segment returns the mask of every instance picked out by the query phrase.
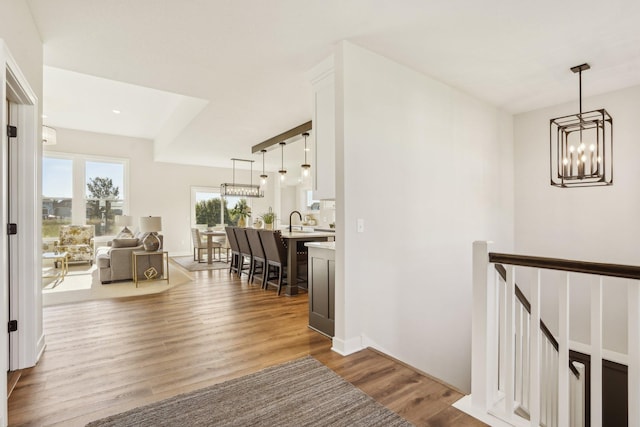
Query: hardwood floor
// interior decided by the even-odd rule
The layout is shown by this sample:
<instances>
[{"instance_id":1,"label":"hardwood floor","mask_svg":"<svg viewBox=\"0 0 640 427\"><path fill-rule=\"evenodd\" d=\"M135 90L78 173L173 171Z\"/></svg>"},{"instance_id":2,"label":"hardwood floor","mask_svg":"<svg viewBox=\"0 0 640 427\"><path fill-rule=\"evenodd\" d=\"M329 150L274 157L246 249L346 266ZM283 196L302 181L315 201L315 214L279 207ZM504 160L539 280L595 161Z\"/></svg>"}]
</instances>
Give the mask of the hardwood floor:
<instances>
[{"instance_id":1,"label":"hardwood floor","mask_svg":"<svg viewBox=\"0 0 640 427\"><path fill-rule=\"evenodd\" d=\"M45 353L36 367L24 370L9 400L9 425L47 426L51 425L82 426L92 420L253 372L310 354L381 403L418 426L478 426L485 425L449 406L462 395L370 349L345 357L332 352L330 340L307 328L308 311L306 293L295 297L276 296L273 290L266 291L229 276L226 270L193 273L195 282L176 287L162 294L114 300L92 301L44 308L44 323L47 345Z\"/></svg>"}]
</instances>

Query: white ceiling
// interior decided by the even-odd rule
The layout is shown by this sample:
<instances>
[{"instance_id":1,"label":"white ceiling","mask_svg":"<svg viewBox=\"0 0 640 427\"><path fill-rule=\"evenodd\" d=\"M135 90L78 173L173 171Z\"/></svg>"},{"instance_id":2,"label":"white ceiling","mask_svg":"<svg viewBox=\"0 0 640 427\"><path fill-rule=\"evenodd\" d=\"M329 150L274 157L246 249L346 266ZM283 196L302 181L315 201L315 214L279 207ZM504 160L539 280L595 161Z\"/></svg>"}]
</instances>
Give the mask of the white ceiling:
<instances>
[{"instance_id":1,"label":"white ceiling","mask_svg":"<svg viewBox=\"0 0 640 427\"><path fill-rule=\"evenodd\" d=\"M420 71L509 112L519 113L577 99L577 78L568 68L588 61L593 68L582 75L584 97L640 84L640 0L542 0L534 1L512 0L268 0L135 0L27 0L45 45L45 122L49 125L159 139L158 160L226 167L230 167L232 157L253 158L261 168L261 157L252 154L249 147L311 119L311 89L305 73L332 52L336 43L345 39ZM303 149L286 146L285 157L293 165L301 163ZM267 170L280 169L280 154L278 150L267 153ZM122 110L116 118L111 110Z\"/></svg>"}]
</instances>

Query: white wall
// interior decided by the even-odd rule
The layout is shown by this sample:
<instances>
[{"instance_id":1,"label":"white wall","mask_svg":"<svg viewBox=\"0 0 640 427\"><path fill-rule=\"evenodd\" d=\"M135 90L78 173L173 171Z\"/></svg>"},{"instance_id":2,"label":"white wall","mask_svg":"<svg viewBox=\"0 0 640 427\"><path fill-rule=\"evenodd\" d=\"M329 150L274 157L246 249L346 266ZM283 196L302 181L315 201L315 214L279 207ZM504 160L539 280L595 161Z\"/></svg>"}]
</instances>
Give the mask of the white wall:
<instances>
[{"instance_id":1,"label":"white wall","mask_svg":"<svg viewBox=\"0 0 640 427\"><path fill-rule=\"evenodd\" d=\"M38 29L35 25L26 0L0 1L0 39L3 39L8 47L17 63L27 79L31 87L38 97L40 101L42 100L43 48ZM40 112L42 106L40 103Z\"/></svg>"},{"instance_id":2,"label":"white wall","mask_svg":"<svg viewBox=\"0 0 640 427\"><path fill-rule=\"evenodd\" d=\"M470 390L471 334L471 249L473 240L494 240L502 250L511 250L513 235L513 198L512 117L453 88L378 55L344 41L336 51L336 71L337 259L336 293L344 291L344 325L336 325L344 330L346 342L354 342L361 335L363 345L374 347L463 390ZM365 233L356 233L357 218L364 219Z\"/></svg>"},{"instance_id":3,"label":"white wall","mask_svg":"<svg viewBox=\"0 0 640 427\"><path fill-rule=\"evenodd\" d=\"M140 216L162 216L164 247L173 255L181 253L187 254L192 252L190 228L191 224L191 186L219 188L222 182L232 182L232 169L216 168L159 162L153 161L153 145L152 140L94 133L67 129L58 129L56 145L47 147L47 151L125 158L129 159L129 214L133 216L136 223ZM265 198L250 199L254 216L267 211L269 206L273 206L273 184L274 180L271 176L265 192Z\"/></svg>"},{"instance_id":4,"label":"white wall","mask_svg":"<svg viewBox=\"0 0 640 427\"><path fill-rule=\"evenodd\" d=\"M640 251L637 246L640 239L640 197L638 192L640 148L637 137L640 112L640 86L593 97L583 98L583 111L605 108L613 117L614 159L614 186L564 189L549 186L549 122L551 118L577 113L579 108L577 101L516 116L514 120L515 144L515 244L518 252L524 254L613 263L640 265ZM605 282L604 307L604 348L622 353L626 353L626 292L623 280L612 280ZM584 287L588 276L581 275L572 285L571 296L574 303L571 307L571 339L589 344L589 303L588 288ZM544 286L543 291L543 318L553 331L557 331L556 298L553 286Z\"/></svg>"}]
</instances>

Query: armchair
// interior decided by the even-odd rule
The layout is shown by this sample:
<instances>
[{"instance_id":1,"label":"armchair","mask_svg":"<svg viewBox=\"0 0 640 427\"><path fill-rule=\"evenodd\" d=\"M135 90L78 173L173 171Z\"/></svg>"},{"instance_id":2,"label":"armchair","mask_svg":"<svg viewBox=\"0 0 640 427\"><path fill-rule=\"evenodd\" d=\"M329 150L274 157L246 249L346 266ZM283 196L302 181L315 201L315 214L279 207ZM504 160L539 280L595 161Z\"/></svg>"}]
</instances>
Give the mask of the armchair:
<instances>
[{"instance_id":1,"label":"armchair","mask_svg":"<svg viewBox=\"0 0 640 427\"><path fill-rule=\"evenodd\" d=\"M76 262L89 262L92 266L94 258L94 241L95 229L93 225L61 225L59 233L59 240L54 243L54 250L60 252L68 252L67 260L69 263Z\"/></svg>"}]
</instances>

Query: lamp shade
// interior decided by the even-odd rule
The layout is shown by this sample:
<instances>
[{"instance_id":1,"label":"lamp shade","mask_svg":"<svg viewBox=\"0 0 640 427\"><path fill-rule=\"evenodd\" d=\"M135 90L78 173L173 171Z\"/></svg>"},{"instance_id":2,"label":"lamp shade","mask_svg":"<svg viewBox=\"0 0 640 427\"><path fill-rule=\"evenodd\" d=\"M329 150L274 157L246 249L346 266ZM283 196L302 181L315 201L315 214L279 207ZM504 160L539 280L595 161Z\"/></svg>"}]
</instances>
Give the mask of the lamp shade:
<instances>
[{"instance_id":1,"label":"lamp shade","mask_svg":"<svg viewBox=\"0 0 640 427\"><path fill-rule=\"evenodd\" d=\"M157 232L162 230L162 224L161 217L147 216L149 217L140 217L140 231L144 233L151 232Z\"/></svg>"},{"instance_id":2,"label":"lamp shade","mask_svg":"<svg viewBox=\"0 0 640 427\"><path fill-rule=\"evenodd\" d=\"M115 223L117 226L121 226L126 227L131 226L133 223L133 217L128 215L116 215L115 218Z\"/></svg>"}]
</instances>

